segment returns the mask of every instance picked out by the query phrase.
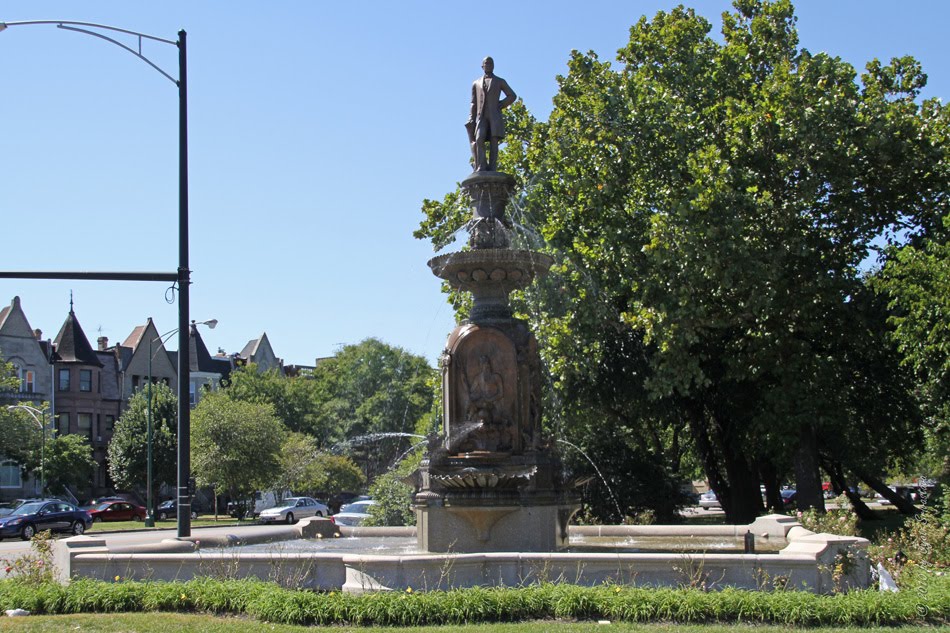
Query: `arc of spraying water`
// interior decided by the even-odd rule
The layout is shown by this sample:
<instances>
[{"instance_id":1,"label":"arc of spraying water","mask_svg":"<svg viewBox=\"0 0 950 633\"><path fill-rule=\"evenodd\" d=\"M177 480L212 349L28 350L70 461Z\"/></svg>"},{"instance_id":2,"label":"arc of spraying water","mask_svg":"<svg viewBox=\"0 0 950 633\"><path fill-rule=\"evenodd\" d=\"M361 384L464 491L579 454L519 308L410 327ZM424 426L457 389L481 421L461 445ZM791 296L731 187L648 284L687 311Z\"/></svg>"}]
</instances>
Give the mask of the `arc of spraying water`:
<instances>
[{"instance_id":1,"label":"arc of spraying water","mask_svg":"<svg viewBox=\"0 0 950 633\"><path fill-rule=\"evenodd\" d=\"M579 452L591 465L607 489L612 501L613 501L621 521L623 521L624 516L618 501L612 490L600 470L591 458L578 446L566 440L560 439L556 439L557 442L570 446Z\"/></svg>"}]
</instances>

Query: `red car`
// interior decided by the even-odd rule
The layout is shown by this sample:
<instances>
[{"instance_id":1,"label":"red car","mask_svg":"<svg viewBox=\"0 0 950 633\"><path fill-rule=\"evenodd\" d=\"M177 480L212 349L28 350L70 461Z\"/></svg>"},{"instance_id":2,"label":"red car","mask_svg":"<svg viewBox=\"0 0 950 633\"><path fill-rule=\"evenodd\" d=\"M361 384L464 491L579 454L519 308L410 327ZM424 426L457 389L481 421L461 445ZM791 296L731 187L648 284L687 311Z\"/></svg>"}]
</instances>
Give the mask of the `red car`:
<instances>
[{"instance_id":1,"label":"red car","mask_svg":"<svg viewBox=\"0 0 950 633\"><path fill-rule=\"evenodd\" d=\"M94 522L107 521L128 521L132 520L137 521L144 520L146 516L146 508L123 500L108 500L84 509L92 516Z\"/></svg>"}]
</instances>

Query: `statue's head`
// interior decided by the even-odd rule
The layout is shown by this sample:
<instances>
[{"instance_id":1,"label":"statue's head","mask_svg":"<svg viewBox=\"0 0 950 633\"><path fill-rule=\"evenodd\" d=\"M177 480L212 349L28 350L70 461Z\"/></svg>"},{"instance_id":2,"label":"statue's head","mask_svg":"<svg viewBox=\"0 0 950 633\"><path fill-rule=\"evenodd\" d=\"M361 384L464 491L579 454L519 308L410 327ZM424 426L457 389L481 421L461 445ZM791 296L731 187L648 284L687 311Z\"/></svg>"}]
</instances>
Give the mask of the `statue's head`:
<instances>
[{"instance_id":1,"label":"statue's head","mask_svg":"<svg viewBox=\"0 0 950 633\"><path fill-rule=\"evenodd\" d=\"M492 57L488 56L489 57L485 57L482 63L482 67L485 73L489 74L493 73L494 63Z\"/></svg>"}]
</instances>

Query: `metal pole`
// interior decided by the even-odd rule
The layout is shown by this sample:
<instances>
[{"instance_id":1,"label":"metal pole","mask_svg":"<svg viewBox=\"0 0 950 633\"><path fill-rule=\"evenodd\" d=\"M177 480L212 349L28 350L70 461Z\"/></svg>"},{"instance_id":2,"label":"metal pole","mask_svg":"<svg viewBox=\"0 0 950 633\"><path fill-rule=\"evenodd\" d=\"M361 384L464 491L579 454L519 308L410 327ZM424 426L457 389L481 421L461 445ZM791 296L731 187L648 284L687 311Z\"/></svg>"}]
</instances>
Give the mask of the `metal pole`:
<instances>
[{"instance_id":1,"label":"metal pole","mask_svg":"<svg viewBox=\"0 0 950 633\"><path fill-rule=\"evenodd\" d=\"M187 133L187 59L185 30L180 30L178 43L180 72L178 81L179 95L179 254L178 282L179 292L178 418L177 531L178 538L190 537L191 532L191 501L189 493L190 465L190 397L189 302L190 279L188 237L188 156Z\"/></svg>"},{"instance_id":2,"label":"metal pole","mask_svg":"<svg viewBox=\"0 0 950 633\"><path fill-rule=\"evenodd\" d=\"M144 523L146 527L154 527L153 480L153 436L152 413L152 404L151 400L152 392L152 341L150 337L149 344L147 398L147 511L146 518Z\"/></svg>"},{"instance_id":3,"label":"metal pole","mask_svg":"<svg viewBox=\"0 0 950 633\"><path fill-rule=\"evenodd\" d=\"M41 425L42 434L41 451L41 497L45 497L45 455L46 433L45 414L44 416L44 421Z\"/></svg>"}]
</instances>

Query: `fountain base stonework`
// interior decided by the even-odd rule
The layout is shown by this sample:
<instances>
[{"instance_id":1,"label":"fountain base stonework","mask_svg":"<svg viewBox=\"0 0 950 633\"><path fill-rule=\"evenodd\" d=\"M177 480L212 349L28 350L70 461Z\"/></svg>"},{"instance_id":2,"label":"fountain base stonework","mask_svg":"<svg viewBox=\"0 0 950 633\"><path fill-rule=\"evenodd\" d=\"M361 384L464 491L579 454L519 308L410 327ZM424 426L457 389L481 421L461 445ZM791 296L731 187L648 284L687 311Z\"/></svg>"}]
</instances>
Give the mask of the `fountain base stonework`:
<instances>
[{"instance_id":1,"label":"fountain base stonework","mask_svg":"<svg viewBox=\"0 0 950 633\"><path fill-rule=\"evenodd\" d=\"M579 497L562 478L561 462L552 444L541 437L540 359L535 338L525 322L512 316L508 293L523 288L547 271L554 262L549 256L531 251L511 249L504 209L515 184L513 177L497 172L475 172L461 183L471 203L474 218L468 223L469 251L437 256L428 262L432 272L459 290L473 293L473 304L469 317L450 334L441 359L443 399L443 434L433 438L419 472L419 489L414 497L420 550L431 552L552 552L567 546L567 523L579 506Z\"/></svg>"}]
</instances>

